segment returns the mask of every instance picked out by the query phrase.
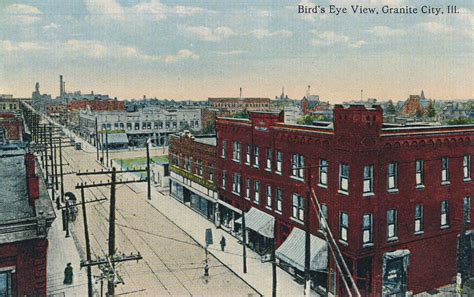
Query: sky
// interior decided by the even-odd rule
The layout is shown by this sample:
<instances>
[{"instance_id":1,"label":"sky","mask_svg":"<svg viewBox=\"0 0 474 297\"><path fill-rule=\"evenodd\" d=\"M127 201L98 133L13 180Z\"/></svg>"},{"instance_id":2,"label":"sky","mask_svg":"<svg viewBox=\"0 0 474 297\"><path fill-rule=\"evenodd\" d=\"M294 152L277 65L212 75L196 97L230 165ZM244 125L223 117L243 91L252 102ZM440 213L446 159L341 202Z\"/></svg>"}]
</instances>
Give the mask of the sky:
<instances>
[{"instance_id":1,"label":"sky","mask_svg":"<svg viewBox=\"0 0 474 297\"><path fill-rule=\"evenodd\" d=\"M301 99L310 85L312 94L319 94L321 99L333 103L359 99L363 89L363 98L403 100L411 94L419 94L422 89L428 98L443 99L474 99L474 0L438 0L426 1L404 0L323 0L319 1L261 0L182 1L158 0L45 0L39 1L1 0L0 5L0 93L23 97L30 97L36 82L40 82L40 92L59 96L59 74L63 74L67 92L81 90L84 94L92 91L121 99L148 97L201 100L211 97L237 97L242 86L244 97L273 97L281 94L283 86L289 98ZM334 5L351 9L351 4L377 8L380 13L376 15L353 14L298 14L298 4L309 7ZM382 6L421 8L427 1L431 7L442 7L445 13L441 15L423 14L382 14ZM459 14L446 14L447 4L457 6Z\"/></svg>"}]
</instances>

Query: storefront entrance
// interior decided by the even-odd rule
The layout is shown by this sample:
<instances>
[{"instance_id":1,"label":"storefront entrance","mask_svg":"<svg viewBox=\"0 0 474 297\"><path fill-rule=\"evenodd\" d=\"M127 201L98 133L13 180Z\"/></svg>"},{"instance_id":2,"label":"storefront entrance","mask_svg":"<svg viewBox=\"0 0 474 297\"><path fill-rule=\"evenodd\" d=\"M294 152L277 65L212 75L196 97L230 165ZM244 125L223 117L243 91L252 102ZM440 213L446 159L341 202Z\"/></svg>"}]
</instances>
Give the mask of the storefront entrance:
<instances>
[{"instance_id":1,"label":"storefront entrance","mask_svg":"<svg viewBox=\"0 0 474 297\"><path fill-rule=\"evenodd\" d=\"M409 259L410 252L407 250L399 250L389 253L385 253L384 257L383 272L383 296L405 296L407 289L407 275L408 271Z\"/></svg>"}]
</instances>

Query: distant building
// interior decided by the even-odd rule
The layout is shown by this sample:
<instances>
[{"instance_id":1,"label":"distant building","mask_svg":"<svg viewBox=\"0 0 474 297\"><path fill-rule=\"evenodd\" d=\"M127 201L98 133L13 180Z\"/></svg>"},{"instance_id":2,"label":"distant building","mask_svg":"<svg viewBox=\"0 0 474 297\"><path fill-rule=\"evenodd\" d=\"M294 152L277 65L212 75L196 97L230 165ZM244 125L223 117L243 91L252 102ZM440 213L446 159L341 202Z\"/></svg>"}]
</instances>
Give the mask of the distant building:
<instances>
[{"instance_id":1,"label":"distant building","mask_svg":"<svg viewBox=\"0 0 474 297\"><path fill-rule=\"evenodd\" d=\"M0 145L0 270L0 296L48 296L47 287L47 261L48 241L47 237L48 231L55 217L52 201L47 195L45 184L38 176L36 172L35 156L31 154L25 154L23 150L10 151L3 151ZM54 257L58 255L50 255Z\"/></svg>"},{"instance_id":2,"label":"distant building","mask_svg":"<svg viewBox=\"0 0 474 297\"><path fill-rule=\"evenodd\" d=\"M20 101L23 100L29 100L29 98L16 98L11 95L0 94L0 113L5 112L19 112L20 110Z\"/></svg>"},{"instance_id":3,"label":"distant building","mask_svg":"<svg viewBox=\"0 0 474 297\"><path fill-rule=\"evenodd\" d=\"M410 116L414 116L418 113L424 114L426 111L430 103L430 100L425 99L424 93L425 92L421 91L421 95L410 95L408 99L404 102L400 112L403 115Z\"/></svg>"},{"instance_id":4,"label":"distant building","mask_svg":"<svg viewBox=\"0 0 474 297\"><path fill-rule=\"evenodd\" d=\"M35 90L32 94L32 102L31 102L33 107L41 112L46 112L47 106L53 103L51 95L47 94L41 94L40 91L40 85L37 81L35 85Z\"/></svg>"},{"instance_id":5,"label":"distant building","mask_svg":"<svg viewBox=\"0 0 474 297\"><path fill-rule=\"evenodd\" d=\"M236 97L238 98L228 97L222 97L220 98L208 98L209 107L231 112L231 113L235 113L247 111L270 111L271 105L271 98L244 98Z\"/></svg>"},{"instance_id":6,"label":"distant building","mask_svg":"<svg viewBox=\"0 0 474 297\"><path fill-rule=\"evenodd\" d=\"M97 117L99 131L106 130L126 133L129 141L129 144L133 146L142 146L149 137L155 145L167 145L169 135L183 130L200 131L202 127L201 109L179 109L167 110L155 107L148 107L135 112L115 111L110 111L94 112L90 110L81 110L79 114L79 125L78 129L81 136L91 143L95 145L95 121Z\"/></svg>"},{"instance_id":7,"label":"distant building","mask_svg":"<svg viewBox=\"0 0 474 297\"><path fill-rule=\"evenodd\" d=\"M0 113L0 145L20 143L23 141L23 122L20 116L10 113Z\"/></svg>"},{"instance_id":8,"label":"distant building","mask_svg":"<svg viewBox=\"0 0 474 297\"><path fill-rule=\"evenodd\" d=\"M309 85L305 96L301 99L300 103L301 109L305 115L313 112L317 110L318 105L320 104L320 100L319 95L311 95L310 92L310 87Z\"/></svg>"}]
</instances>

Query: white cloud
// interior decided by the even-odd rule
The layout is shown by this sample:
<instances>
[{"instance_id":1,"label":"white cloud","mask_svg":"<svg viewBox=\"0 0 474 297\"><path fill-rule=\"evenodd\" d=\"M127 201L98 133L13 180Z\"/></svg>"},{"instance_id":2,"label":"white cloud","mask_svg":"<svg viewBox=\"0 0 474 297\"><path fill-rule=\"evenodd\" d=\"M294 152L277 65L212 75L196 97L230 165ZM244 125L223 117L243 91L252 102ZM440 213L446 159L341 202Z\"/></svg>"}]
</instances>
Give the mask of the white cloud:
<instances>
[{"instance_id":1,"label":"white cloud","mask_svg":"<svg viewBox=\"0 0 474 297\"><path fill-rule=\"evenodd\" d=\"M129 46L123 46L112 44L107 44L101 41L93 40L85 40L71 39L64 42L49 43L43 42L13 42L9 40L0 40L0 51L7 53L30 53L34 54L40 52L42 53L54 49L54 56L57 58L69 58L74 57L96 59L127 59L154 62L159 62L172 63L189 59L196 60L200 56L187 49L183 49L179 51L174 55L163 56L157 55L149 55L142 52L136 48Z\"/></svg>"},{"instance_id":2,"label":"white cloud","mask_svg":"<svg viewBox=\"0 0 474 297\"><path fill-rule=\"evenodd\" d=\"M290 31L286 30L279 30L271 32L269 30L265 29L257 29L249 33L253 35L257 38L260 39L268 37L279 37L288 38L292 36L294 34Z\"/></svg>"},{"instance_id":3,"label":"white cloud","mask_svg":"<svg viewBox=\"0 0 474 297\"><path fill-rule=\"evenodd\" d=\"M40 51L47 50L48 48L45 44L33 42L13 42L9 40L3 40L1 41L0 42L0 47L3 51L8 52L21 52Z\"/></svg>"},{"instance_id":4,"label":"white cloud","mask_svg":"<svg viewBox=\"0 0 474 297\"><path fill-rule=\"evenodd\" d=\"M4 13L8 21L16 23L20 23L25 25L29 25L35 23L41 19L42 12L37 8L33 6L21 4L11 4L4 9Z\"/></svg>"},{"instance_id":5,"label":"white cloud","mask_svg":"<svg viewBox=\"0 0 474 297\"><path fill-rule=\"evenodd\" d=\"M449 33L455 30L451 27L447 25L442 24L437 22L423 22L425 23L420 23L416 26L422 30L433 34L438 34Z\"/></svg>"},{"instance_id":6,"label":"white cloud","mask_svg":"<svg viewBox=\"0 0 474 297\"><path fill-rule=\"evenodd\" d=\"M374 26L374 27L366 31L373 34L376 36L381 37L386 37L401 36L406 34L406 31L402 29L397 29L386 26Z\"/></svg>"},{"instance_id":7,"label":"white cloud","mask_svg":"<svg viewBox=\"0 0 474 297\"><path fill-rule=\"evenodd\" d=\"M60 27L59 25L53 22L52 22L48 24L43 26L43 30L46 31L56 29Z\"/></svg>"},{"instance_id":8,"label":"white cloud","mask_svg":"<svg viewBox=\"0 0 474 297\"><path fill-rule=\"evenodd\" d=\"M194 60L199 59L199 55L195 54L191 51L187 49L182 49L181 51L180 49L176 55L169 55L165 57L164 61L167 63L174 63L183 60L191 59Z\"/></svg>"},{"instance_id":9,"label":"white cloud","mask_svg":"<svg viewBox=\"0 0 474 297\"><path fill-rule=\"evenodd\" d=\"M235 56L240 55L248 51L242 50L232 50L230 51L215 51L216 54L222 56Z\"/></svg>"},{"instance_id":10,"label":"white cloud","mask_svg":"<svg viewBox=\"0 0 474 297\"><path fill-rule=\"evenodd\" d=\"M153 0L143 1L129 7L123 6L116 0L85 0L86 7L91 17L91 21L96 16L112 20L122 21L126 20L131 21L141 20L145 19L155 21L166 19L168 15L189 16L209 12L211 11L198 7L178 5L174 6L169 6L162 3L158 0Z\"/></svg>"},{"instance_id":11,"label":"white cloud","mask_svg":"<svg viewBox=\"0 0 474 297\"><path fill-rule=\"evenodd\" d=\"M337 44L345 45L346 46L356 48L360 48L368 43L360 39L354 43L348 36L331 31L326 31L320 32L312 29L311 33L313 33L316 37L309 41L311 45L319 47L325 46L329 46Z\"/></svg>"},{"instance_id":12,"label":"white cloud","mask_svg":"<svg viewBox=\"0 0 474 297\"><path fill-rule=\"evenodd\" d=\"M237 34L230 28L228 27L218 27L214 29L207 27L201 26L197 26L195 27L184 27L181 29L185 31L192 34L203 40L213 42L218 42L228 38Z\"/></svg>"}]
</instances>

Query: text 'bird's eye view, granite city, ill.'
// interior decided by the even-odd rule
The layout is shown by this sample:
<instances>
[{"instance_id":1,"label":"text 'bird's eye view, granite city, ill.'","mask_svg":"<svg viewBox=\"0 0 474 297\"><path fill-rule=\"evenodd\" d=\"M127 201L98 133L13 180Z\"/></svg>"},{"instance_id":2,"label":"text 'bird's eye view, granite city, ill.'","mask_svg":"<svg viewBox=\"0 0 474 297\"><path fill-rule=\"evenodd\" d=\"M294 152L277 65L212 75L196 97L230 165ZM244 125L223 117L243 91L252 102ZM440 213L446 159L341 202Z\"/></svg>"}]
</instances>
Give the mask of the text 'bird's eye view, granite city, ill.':
<instances>
[{"instance_id":1,"label":"text 'bird's eye view, granite city, ill.'","mask_svg":"<svg viewBox=\"0 0 474 297\"><path fill-rule=\"evenodd\" d=\"M474 147L474 0L221 0L0 0L0 297L123 296L395 296L474 296Z\"/></svg>"}]
</instances>

